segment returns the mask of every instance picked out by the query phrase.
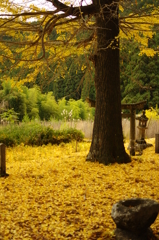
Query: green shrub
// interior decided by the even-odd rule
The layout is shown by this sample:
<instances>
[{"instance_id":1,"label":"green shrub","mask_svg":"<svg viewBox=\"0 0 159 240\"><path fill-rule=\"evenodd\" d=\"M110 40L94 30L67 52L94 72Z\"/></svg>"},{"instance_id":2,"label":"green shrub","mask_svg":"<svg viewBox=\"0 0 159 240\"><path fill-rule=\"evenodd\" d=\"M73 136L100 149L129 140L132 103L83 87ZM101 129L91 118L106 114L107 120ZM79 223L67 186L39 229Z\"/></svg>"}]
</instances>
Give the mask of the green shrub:
<instances>
[{"instance_id":1,"label":"green shrub","mask_svg":"<svg viewBox=\"0 0 159 240\"><path fill-rule=\"evenodd\" d=\"M12 147L16 145L16 139L11 136L5 136L1 137L0 135L0 142L6 144L4 145Z\"/></svg>"},{"instance_id":2,"label":"green shrub","mask_svg":"<svg viewBox=\"0 0 159 240\"><path fill-rule=\"evenodd\" d=\"M79 141L83 140L84 136L84 134L80 131L76 129L70 128L62 130L54 130L50 127L48 127L44 126L37 122L31 122L29 123L23 123L20 125L10 125L5 127L1 127L0 130L0 142L4 143L7 146L13 146L18 145L22 143L25 145L34 145L39 146L49 144L59 144L63 142L66 143L70 142L73 140Z\"/></svg>"},{"instance_id":3,"label":"green shrub","mask_svg":"<svg viewBox=\"0 0 159 240\"><path fill-rule=\"evenodd\" d=\"M61 143L67 143L73 141L71 140L75 140L79 141L83 140L84 136L84 135L81 131L74 129L71 128L66 130L53 130L53 129L49 127L45 127L36 135L32 136L29 140L27 144L30 145L36 145L40 146L42 145L46 145L50 143L59 145Z\"/></svg>"},{"instance_id":4,"label":"green shrub","mask_svg":"<svg viewBox=\"0 0 159 240\"><path fill-rule=\"evenodd\" d=\"M5 126L1 127L0 130L0 142L4 143L6 146L10 146L17 145L21 143L27 144L29 138L35 135L41 130L43 126L40 124L35 122L31 122L27 123L23 122L25 123L21 123L20 125L12 124ZM11 142L12 144L9 143Z\"/></svg>"}]
</instances>

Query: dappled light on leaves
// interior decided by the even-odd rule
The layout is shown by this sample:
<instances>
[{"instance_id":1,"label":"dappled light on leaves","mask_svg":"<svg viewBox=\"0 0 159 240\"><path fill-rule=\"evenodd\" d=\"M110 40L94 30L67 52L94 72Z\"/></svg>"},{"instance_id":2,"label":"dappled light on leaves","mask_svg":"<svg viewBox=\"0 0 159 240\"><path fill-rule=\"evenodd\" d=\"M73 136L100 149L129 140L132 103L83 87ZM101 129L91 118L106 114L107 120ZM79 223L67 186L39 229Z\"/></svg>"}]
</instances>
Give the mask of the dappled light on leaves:
<instances>
[{"instance_id":1,"label":"dappled light on leaves","mask_svg":"<svg viewBox=\"0 0 159 240\"><path fill-rule=\"evenodd\" d=\"M33 240L43 239L47 240L54 239L115 239L113 233L115 225L111 217L111 213L112 205L119 200L133 197L150 198L159 201L158 180L159 182L159 160L154 148L154 139L149 139L148 142L153 143L153 147L148 148L144 151L142 156L134 156L131 163L119 165L115 164L107 166L97 163L86 162L85 159L88 152L90 143L78 143L76 153L76 143L64 144L57 146L47 145L49 146L33 147L21 145L14 148L7 148L7 172L10 176L6 178L0 178L0 204L1 208L0 213L1 226L0 231L0 239L20 240L21 239L35 239ZM155 233L159 232L159 217L151 227Z\"/></svg>"}]
</instances>

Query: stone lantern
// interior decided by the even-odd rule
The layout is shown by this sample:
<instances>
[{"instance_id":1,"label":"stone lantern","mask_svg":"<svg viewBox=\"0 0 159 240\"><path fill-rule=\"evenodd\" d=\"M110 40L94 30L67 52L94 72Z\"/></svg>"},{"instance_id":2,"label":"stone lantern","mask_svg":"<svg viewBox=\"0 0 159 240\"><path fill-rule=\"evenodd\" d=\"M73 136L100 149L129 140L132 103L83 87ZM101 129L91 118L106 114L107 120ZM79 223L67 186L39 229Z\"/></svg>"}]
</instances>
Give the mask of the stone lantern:
<instances>
[{"instance_id":1,"label":"stone lantern","mask_svg":"<svg viewBox=\"0 0 159 240\"><path fill-rule=\"evenodd\" d=\"M139 117L135 118L138 120L139 120L139 125L137 126L139 130L139 139L138 139L135 141L139 144L146 144L145 137L145 131L147 128L147 123L148 119L145 114L145 111L143 111L143 114Z\"/></svg>"}]
</instances>

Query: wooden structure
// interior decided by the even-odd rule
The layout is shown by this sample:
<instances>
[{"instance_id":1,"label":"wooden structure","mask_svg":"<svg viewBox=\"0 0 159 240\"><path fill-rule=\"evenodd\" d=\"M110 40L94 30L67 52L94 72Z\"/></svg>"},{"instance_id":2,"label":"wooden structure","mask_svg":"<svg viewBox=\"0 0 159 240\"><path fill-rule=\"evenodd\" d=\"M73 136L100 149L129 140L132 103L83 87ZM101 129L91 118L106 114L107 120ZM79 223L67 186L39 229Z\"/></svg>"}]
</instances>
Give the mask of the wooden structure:
<instances>
[{"instance_id":1,"label":"wooden structure","mask_svg":"<svg viewBox=\"0 0 159 240\"><path fill-rule=\"evenodd\" d=\"M155 136L155 153L159 153L159 133L156 133Z\"/></svg>"},{"instance_id":2,"label":"wooden structure","mask_svg":"<svg viewBox=\"0 0 159 240\"><path fill-rule=\"evenodd\" d=\"M6 173L6 148L4 144L2 143L0 143L0 177L4 177L9 175Z\"/></svg>"},{"instance_id":3,"label":"wooden structure","mask_svg":"<svg viewBox=\"0 0 159 240\"><path fill-rule=\"evenodd\" d=\"M136 110L142 110L146 104L147 102L148 101L143 101L141 102L129 104L122 104L121 107L123 109L127 109L131 112L127 114L122 113L122 117L129 118L130 118L130 141L129 145L130 155L135 156L135 124L136 114Z\"/></svg>"},{"instance_id":4,"label":"wooden structure","mask_svg":"<svg viewBox=\"0 0 159 240\"><path fill-rule=\"evenodd\" d=\"M134 156L135 154L135 124L136 114L136 110L142 110L146 104L148 102L146 101L140 101L142 102L127 104L121 104L121 109L125 109L130 111L130 113L121 113L123 118L130 118L130 141L129 145L130 155ZM89 104L90 107L95 107L95 101L92 100L88 98L86 100Z\"/></svg>"}]
</instances>

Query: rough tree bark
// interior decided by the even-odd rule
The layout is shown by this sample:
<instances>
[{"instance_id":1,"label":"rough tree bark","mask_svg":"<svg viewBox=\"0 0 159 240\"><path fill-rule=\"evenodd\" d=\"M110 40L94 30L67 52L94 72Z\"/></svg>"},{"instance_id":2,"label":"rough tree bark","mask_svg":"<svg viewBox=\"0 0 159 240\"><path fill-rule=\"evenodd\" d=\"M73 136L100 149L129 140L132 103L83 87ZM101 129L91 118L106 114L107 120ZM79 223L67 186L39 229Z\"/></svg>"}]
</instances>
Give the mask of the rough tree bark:
<instances>
[{"instance_id":1,"label":"rough tree bark","mask_svg":"<svg viewBox=\"0 0 159 240\"><path fill-rule=\"evenodd\" d=\"M103 7L106 2L107 6L96 16L97 36L97 53L94 57L95 67L95 76L96 98L96 106L94 126L93 133L92 141L89 153L86 159L92 161L97 161L101 163L108 164L116 162L119 163L125 163L130 162L130 158L126 152L124 147L123 138L121 119L121 106L120 83L119 60L119 43L118 38L119 30L118 7L118 3L111 0L103 0L99 2Z\"/></svg>"}]
</instances>

